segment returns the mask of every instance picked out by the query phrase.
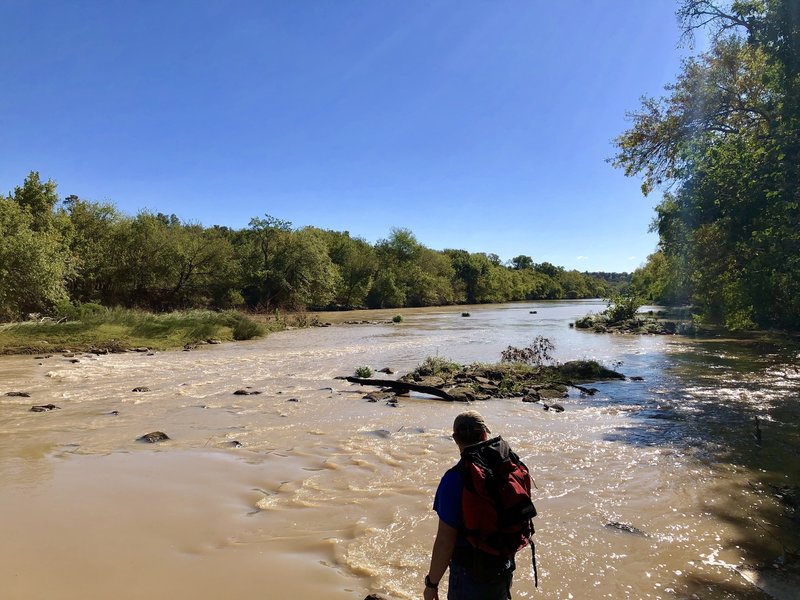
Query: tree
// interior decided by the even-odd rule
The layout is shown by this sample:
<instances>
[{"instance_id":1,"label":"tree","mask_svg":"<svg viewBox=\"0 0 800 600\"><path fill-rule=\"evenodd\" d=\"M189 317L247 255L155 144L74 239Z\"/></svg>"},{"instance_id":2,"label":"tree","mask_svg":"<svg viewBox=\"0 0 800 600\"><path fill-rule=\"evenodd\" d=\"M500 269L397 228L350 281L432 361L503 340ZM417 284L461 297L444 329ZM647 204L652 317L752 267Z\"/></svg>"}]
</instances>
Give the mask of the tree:
<instances>
[{"instance_id":1,"label":"tree","mask_svg":"<svg viewBox=\"0 0 800 600\"><path fill-rule=\"evenodd\" d=\"M270 266L271 280L269 304L292 309L311 308L326 308L333 299L338 283L338 272L327 252L327 248L319 231L313 228L305 228L299 231L288 233L278 238Z\"/></svg>"},{"instance_id":2,"label":"tree","mask_svg":"<svg viewBox=\"0 0 800 600\"><path fill-rule=\"evenodd\" d=\"M714 38L710 50L686 61L676 83L667 88L668 96L658 99L644 98L641 110L631 115L633 126L617 139L618 153L613 162L629 175L641 175L645 194L659 187L666 189L653 225L659 234L659 248L667 267L659 272L670 279L659 286L676 299L688 293L707 319L723 323L730 328L745 328L754 325L800 328L800 185L800 3L789 0L755 0L724 3L708 0L685 0L679 12L686 34L703 27L711 29Z\"/></svg>"},{"instance_id":3,"label":"tree","mask_svg":"<svg viewBox=\"0 0 800 600\"><path fill-rule=\"evenodd\" d=\"M51 179L43 183L38 172L31 171L21 186L16 187L11 197L20 207L27 211L31 218L30 227L33 231L43 231L50 228L53 223L54 209L59 200L56 190L56 184Z\"/></svg>"},{"instance_id":4,"label":"tree","mask_svg":"<svg viewBox=\"0 0 800 600\"><path fill-rule=\"evenodd\" d=\"M37 229L33 218L26 206L13 199L0 196L0 321L15 320L25 313L36 312L48 313L56 305L67 300L66 281L71 273L71 266L63 249L63 241L58 231L45 228Z\"/></svg>"},{"instance_id":5,"label":"tree","mask_svg":"<svg viewBox=\"0 0 800 600\"><path fill-rule=\"evenodd\" d=\"M335 294L334 301L337 305L346 308L353 308L365 305L367 294L372 286L375 274L378 269L378 264L373 247L361 238L351 238L348 232L323 231L329 255L334 265L338 268L339 276L339 283Z\"/></svg>"},{"instance_id":6,"label":"tree","mask_svg":"<svg viewBox=\"0 0 800 600\"><path fill-rule=\"evenodd\" d=\"M69 246L75 265L75 276L67 283L71 299L81 302L109 302L108 292L112 285L113 269L112 257L118 249L113 245L114 231L123 218L112 204L88 202L73 195L65 199L63 204L71 226L72 233L70 237Z\"/></svg>"},{"instance_id":7,"label":"tree","mask_svg":"<svg viewBox=\"0 0 800 600\"><path fill-rule=\"evenodd\" d=\"M264 308L269 308L274 305L276 291L282 284L279 276L272 267L273 255L278 245L291 231L291 223L265 214L263 218L255 217L250 220L248 229L238 238L237 248L240 258L245 285L244 294L246 299L251 306L260 306Z\"/></svg>"},{"instance_id":8,"label":"tree","mask_svg":"<svg viewBox=\"0 0 800 600\"><path fill-rule=\"evenodd\" d=\"M524 255L520 255L511 259L511 267L516 270L533 269L533 259L529 256Z\"/></svg>"},{"instance_id":9,"label":"tree","mask_svg":"<svg viewBox=\"0 0 800 600\"><path fill-rule=\"evenodd\" d=\"M203 307L228 308L241 303L242 299L238 290L240 286L239 265L235 258L233 246L222 231L211 229L205 229L199 225L181 225L170 225L167 250L171 255L170 261L174 266L165 280L166 288L163 302L167 308Z\"/></svg>"}]
</instances>

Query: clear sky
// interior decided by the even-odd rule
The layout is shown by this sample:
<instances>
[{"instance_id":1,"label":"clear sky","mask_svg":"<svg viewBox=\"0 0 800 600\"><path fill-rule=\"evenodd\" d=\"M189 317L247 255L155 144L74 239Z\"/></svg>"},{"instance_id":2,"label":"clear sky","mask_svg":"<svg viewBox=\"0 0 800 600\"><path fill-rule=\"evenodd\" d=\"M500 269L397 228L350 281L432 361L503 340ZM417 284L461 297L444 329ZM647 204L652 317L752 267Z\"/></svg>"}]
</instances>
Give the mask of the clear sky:
<instances>
[{"instance_id":1,"label":"clear sky","mask_svg":"<svg viewBox=\"0 0 800 600\"><path fill-rule=\"evenodd\" d=\"M175 214L183 220L241 228L266 213L293 223L350 232L371 242L387 237L392 227L407 227L428 248L494 252L504 260L520 254L578 270L632 271L654 250L658 238L648 230L657 196L642 198L639 184L605 162L615 152L611 141L627 127L625 112L637 108L641 94L660 95L678 72L681 56L674 0L229 0L50 1L0 0L0 192L10 192L32 169L57 182L62 198L73 193L88 200L109 201L131 216L142 209Z\"/></svg>"}]
</instances>

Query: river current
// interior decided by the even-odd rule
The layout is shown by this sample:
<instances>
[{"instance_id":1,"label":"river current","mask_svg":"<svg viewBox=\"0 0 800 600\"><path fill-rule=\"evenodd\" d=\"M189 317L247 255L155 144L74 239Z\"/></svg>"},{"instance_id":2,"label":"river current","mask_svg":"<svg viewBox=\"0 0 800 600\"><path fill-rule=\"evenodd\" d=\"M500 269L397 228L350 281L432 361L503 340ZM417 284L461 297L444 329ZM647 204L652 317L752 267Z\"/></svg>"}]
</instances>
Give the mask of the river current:
<instances>
[{"instance_id":1,"label":"river current","mask_svg":"<svg viewBox=\"0 0 800 600\"><path fill-rule=\"evenodd\" d=\"M286 331L255 341L202 347L193 351L45 358L5 357L0 366L0 599L119 599L314 598L360 600L372 592L393 600L420 598L437 522L431 506L438 479L459 457L450 435L452 419L466 407L412 394L394 406L362 399L368 390L336 379L362 365L408 372L430 354L464 363L497 361L506 345L524 346L541 334L555 343L555 360L593 358L630 376L628 380L593 384L600 392L589 398L572 389L561 414L513 398L476 402L493 432L506 438L533 472L540 588L535 591L528 552L519 554L513 598L768 598L762 587L780 598L799 597L749 568L798 551L797 526L780 500L780 492L800 484L800 380L798 348L789 344L654 336L601 335L569 328L576 317L604 308L600 302L571 301L339 314L339 319L379 319L402 313L403 323L346 325ZM171 440L151 445L135 441L150 431L163 431ZM29 407L53 403L60 409L36 414ZM30 398L6 396L9 391L28 391ZM237 388L263 393L234 396Z\"/></svg>"}]
</instances>

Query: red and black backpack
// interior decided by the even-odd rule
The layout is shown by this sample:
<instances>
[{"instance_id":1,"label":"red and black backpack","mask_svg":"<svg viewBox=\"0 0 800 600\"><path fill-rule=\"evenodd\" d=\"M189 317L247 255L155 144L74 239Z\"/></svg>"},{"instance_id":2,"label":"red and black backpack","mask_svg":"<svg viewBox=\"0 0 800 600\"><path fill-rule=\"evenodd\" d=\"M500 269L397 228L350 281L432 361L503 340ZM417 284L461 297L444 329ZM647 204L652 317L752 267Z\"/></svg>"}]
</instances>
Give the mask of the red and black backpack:
<instances>
[{"instance_id":1,"label":"red and black backpack","mask_svg":"<svg viewBox=\"0 0 800 600\"><path fill-rule=\"evenodd\" d=\"M471 546L479 551L496 557L513 558L516 553L527 545L531 546L535 584L538 587L538 575L535 556L535 549L532 537L534 530L532 519L538 514L531 498L531 478L527 467L499 436L464 449L458 468L463 482L462 503L463 534Z\"/></svg>"}]
</instances>

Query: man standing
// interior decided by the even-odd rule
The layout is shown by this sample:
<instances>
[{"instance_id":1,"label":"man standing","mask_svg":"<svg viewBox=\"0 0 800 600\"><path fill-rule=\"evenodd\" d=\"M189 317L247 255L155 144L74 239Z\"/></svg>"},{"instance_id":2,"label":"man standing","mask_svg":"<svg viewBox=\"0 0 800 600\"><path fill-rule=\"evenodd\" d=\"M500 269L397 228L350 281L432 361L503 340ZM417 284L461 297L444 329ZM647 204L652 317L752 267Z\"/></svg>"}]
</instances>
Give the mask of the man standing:
<instances>
[{"instance_id":1,"label":"man standing","mask_svg":"<svg viewBox=\"0 0 800 600\"><path fill-rule=\"evenodd\" d=\"M461 454L461 460L444 474L437 490L434 505L439 521L423 595L425 600L439 600L438 587L446 571L450 568L447 600L506 600L511 598L510 591L515 564L514 553L529 543L533 531L531 519L536 513L530 498L530 478L526 467L500 437L489 439L490 432L480 412L468 411L457 416L453 425L453 437Z\"/></svg>"}]
</instances>

